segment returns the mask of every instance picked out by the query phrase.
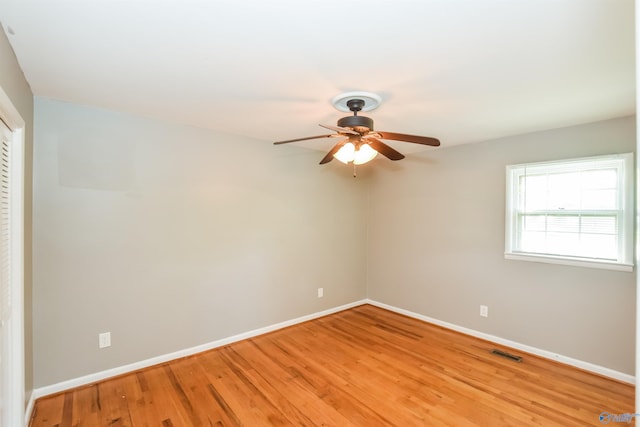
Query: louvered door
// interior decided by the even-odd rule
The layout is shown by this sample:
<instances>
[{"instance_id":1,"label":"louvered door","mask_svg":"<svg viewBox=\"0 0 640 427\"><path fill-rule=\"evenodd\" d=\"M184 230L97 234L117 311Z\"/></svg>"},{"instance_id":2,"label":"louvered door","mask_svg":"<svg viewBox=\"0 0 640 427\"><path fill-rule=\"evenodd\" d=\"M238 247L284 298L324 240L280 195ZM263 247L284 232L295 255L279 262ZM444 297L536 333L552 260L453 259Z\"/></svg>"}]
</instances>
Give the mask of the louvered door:
<instances>
[{"instance_id":1,"label":"louvered door","mask_svg":"<svg viewBox=\"0 0 640 427\"><path fill-rule=\"evenodd\" d=\"M10 162L10 147L11 131L0 120L0 426L8 426L10 421L7 405L10 391L9 365L11 356L10 339L10 330L12 319L12 300L10 276L10 203L11 189L9 180L10 176L9 170Z\"/></svg>"}]
</instances>

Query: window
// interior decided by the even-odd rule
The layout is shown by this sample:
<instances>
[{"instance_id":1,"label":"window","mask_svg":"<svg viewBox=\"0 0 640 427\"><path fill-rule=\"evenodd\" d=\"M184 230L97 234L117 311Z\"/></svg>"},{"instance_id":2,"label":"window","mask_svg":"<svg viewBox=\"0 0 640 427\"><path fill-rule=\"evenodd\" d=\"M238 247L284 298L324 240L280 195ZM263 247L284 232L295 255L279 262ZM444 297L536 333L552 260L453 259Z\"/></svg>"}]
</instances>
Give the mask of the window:
<instances>
[{"instance_id":1,"label":"window","mask_svg":"<svg viewBox=\"0 0 640 427\"><path fill-rule=\"evenodd\" d=\"M633 267L633 153L558 161L507 166L505 258L521 260L547 262L631 271Z\"/></svg>"}]
</instances>

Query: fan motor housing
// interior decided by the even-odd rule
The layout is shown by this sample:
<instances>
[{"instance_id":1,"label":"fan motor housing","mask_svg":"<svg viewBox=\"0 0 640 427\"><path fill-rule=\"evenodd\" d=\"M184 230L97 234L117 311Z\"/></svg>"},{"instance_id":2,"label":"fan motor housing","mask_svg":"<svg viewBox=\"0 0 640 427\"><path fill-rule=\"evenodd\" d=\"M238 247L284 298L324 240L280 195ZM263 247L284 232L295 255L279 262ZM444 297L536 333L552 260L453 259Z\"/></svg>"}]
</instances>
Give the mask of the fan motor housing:
<instances>
[{"instance_id":1,"label":"fan motor housing","mask_svg":"<svg viewBox=\"0 0 640 427\"><path fill-rule=\"evenodd\" d=\"M344 117L338 120L337 125L341 127L348 127L353 129L360 128L366 128L370 131L374 130L373 129L373 121L371 118L363 116L357 116L353 115L355 116L350 116Z\"/></svg>"}]
</instances>

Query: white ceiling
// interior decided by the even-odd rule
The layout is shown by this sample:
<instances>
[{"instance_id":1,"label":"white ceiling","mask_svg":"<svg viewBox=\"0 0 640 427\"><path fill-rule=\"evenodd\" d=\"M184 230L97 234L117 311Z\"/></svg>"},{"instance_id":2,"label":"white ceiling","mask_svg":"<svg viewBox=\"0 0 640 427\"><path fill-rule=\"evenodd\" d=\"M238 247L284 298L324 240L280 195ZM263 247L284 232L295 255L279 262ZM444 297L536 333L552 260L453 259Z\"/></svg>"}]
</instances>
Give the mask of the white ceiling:
<instances>
[{"instance_id":1,"label":"white ceiling","mask_svg":"<svg viewBox=\"0 0 640 427\"><path fill-rule=\"evenodd\" d=\"M329 101L341 92L358 90L375 92L383 98L379 108L365 115L373 118L378 130L440 137L443 146L475 142L510 135L629 115L635 113L634 0L321 0L227 0L196 1L192 0L0 0L0 19L34 94L258 138L266 142L328 133L317 124L333 124L347 114L336 111ZM405 142L400 151L412 151Z\"/></svg>"}]
</instances>

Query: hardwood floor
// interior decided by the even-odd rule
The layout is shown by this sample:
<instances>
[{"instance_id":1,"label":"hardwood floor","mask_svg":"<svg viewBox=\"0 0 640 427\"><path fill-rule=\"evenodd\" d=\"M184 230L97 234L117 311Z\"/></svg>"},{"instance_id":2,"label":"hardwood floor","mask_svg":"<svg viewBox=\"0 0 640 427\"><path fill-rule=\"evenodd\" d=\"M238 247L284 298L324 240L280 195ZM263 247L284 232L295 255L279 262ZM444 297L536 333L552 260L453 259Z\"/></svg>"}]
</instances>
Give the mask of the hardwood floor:
<instances>
[{"instance_id":1,"label":"hardwood floor","mask_svg":"<svg viewBox=\"0 0 640 427\"><path fill-rule=\"evenodd\" d=\"M632 386L499 346L368 305L364 305L335 314L206 352L38 400L31 421L31 427L52 426L278 426L282 425L367 426L568 426L603 425L598 418L603 411L612 414L634 413L634 392ZM495 347L524 357L520 363L490 354Z\"/></svg>"}]
</instances>

